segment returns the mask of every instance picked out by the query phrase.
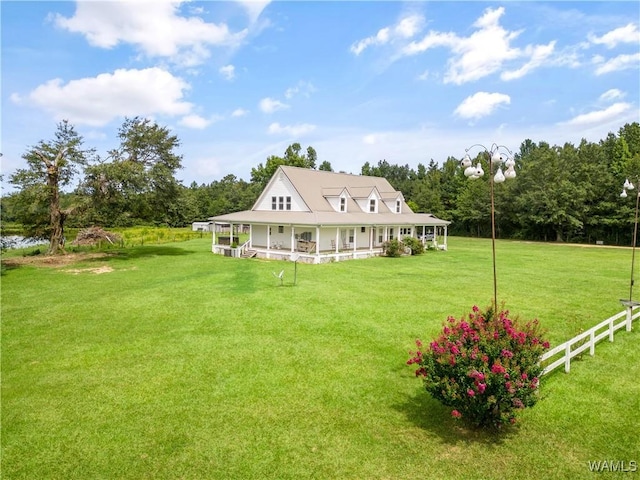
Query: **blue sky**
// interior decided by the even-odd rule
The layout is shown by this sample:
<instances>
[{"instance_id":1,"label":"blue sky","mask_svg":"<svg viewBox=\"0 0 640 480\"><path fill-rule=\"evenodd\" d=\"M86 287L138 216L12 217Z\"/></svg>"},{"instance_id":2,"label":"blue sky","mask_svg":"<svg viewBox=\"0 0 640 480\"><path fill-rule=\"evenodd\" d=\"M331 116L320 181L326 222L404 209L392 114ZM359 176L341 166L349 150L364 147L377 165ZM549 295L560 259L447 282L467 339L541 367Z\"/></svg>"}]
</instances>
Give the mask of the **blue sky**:
<instances>
[{"instance_id":1,"label":"blue sky","mask_svg":"<svg viewBox=\"0 0 640 480\"><path fill-rule=\"evenodd\" d=\"M57 121L68 119L85 139L85 146L94 147L104 157L107 151L118 146L117 131L126 116L146 116L169 128L180 138L184 169L177 176L185 182L209 183L230 174L249 181L251 169L271 155L281 155L293 141L317 149L319 163L327 159L336 170L359 174L362 164L382 160L415 168L420 163L441 162L451 155L460 158L470 145L500 143L516 151L524 139L558 144L600 140L629 122L640 121L640 3L636 1L602 2L431 2L247 1L229 2L131 1L46 2L1 1L2 43L2 173L6 175L23 166L22 153L42 139L52 139Z\"/></svg>"}]
</instances>

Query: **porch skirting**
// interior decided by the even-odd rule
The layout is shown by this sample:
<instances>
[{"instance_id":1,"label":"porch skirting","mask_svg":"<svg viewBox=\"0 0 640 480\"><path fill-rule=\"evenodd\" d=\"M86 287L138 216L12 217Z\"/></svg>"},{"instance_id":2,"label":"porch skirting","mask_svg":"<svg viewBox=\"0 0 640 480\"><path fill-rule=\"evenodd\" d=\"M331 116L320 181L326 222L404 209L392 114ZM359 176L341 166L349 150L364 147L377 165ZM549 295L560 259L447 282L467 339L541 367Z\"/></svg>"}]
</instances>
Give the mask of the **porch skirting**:
<instances>
[{"instance_id":1,"label":"porch skirting","mask_svg":"<svg viewBox=\"0 0 640 480\"><path fill-rule=\"evenodd\" d=\"M284 249L268 249L264 247L252 247L245 250L255 253L254 258L277 260L290 260L292 253L298 254L298 262L313 264L327 263L348 260L369 258L383 255L383 249L379 248L370 249L342 250L338 252L328 250L317 253L313 252L311 253L298 251L296 250L292 251ZM223 245L213 245L212 253L223 254L230 247Z\"/></svg>"}]
</instances>

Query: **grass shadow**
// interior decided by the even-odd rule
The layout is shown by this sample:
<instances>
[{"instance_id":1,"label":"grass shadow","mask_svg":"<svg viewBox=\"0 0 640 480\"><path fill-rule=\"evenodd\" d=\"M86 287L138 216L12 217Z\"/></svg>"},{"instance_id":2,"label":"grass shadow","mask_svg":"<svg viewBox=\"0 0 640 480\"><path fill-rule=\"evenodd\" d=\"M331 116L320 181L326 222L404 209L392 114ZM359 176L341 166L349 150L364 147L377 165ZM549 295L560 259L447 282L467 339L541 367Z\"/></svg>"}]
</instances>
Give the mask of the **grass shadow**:
<instances>
[{"instance_id":1,"label":"grass shadow","mask_svg":"<svg viewBox=\"0 0 640 480\"><path fill-rule=\"evenodd\" d=\"M394 405L393 408L405 415L407 419L419 428L429 431L441 439L441 443L452 445L460 443L477 443L489 446L494 445L499 445L518 432L518 427L513 425L503 426L501 430L475 428L451 417L451 408L444 406L425 392L412 396L408 396L404 402Z\"/></svg>"},{"instance_id":2,"label":"grass shadow","mask_svg":"<svg viewBox=\"0 0 640 480\"><path fill-rule=\"evenodd\" d=\"M106 250L99 253L105 253L105 256L100 258L90 258L86 261L125 260L130 260L149 257L160 256L183 256L195 253L197 252L179 247L169 246L164 246L151 245L147 246L140 246L114 250Z\"/></svg>"}]
</instances>

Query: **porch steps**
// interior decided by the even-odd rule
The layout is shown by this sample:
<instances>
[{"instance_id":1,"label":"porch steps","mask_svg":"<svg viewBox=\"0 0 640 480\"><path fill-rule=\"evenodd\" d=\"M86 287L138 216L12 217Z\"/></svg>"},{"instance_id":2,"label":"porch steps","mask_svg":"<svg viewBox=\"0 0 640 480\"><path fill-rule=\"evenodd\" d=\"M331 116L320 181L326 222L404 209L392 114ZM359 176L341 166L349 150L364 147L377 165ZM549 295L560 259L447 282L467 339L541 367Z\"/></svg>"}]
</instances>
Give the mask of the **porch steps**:
<instances>
[{"instance_id":1,"label":"porch steps","mask_svg":"<svg viewBox=\"0 0 640 480\"><path fill-rule=\"evenodd\" d=\"M247 250L239 256L241 256L241 258L252 258L256 256L257 255L257 251L253 250Z\"/></svg>"}]
</instances>

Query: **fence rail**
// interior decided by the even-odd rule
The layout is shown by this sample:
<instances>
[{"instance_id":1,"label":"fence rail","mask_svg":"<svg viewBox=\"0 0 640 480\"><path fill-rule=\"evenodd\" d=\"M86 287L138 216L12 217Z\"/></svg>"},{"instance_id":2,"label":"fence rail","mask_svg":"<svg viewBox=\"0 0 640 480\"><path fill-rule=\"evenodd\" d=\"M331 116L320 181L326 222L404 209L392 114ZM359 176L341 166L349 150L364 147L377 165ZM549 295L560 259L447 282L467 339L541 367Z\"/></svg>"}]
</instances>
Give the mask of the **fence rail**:
<instances>
[{"instance_id":1,"label":"fence rail","mask_svg":"<svg viewBox=\"0 0 640 480\"><path fill-rule=\"evenodd\" d=\"M627 331L631 331L631 326L633 321L640 317L640 312L639 305L634 304L628 307L624 310L601 322L592 328L553 348L541 356L540 362L543 363L556 357L562 355L544 367L542 375L549 373L561 365L565 366L565 372L569 373L571 360L584 352L588 349L591 356L595 355L595 345L603 339L608 337L610 342L614 342L614 333L625 326Z\"/></svg>"}]
</instances>

